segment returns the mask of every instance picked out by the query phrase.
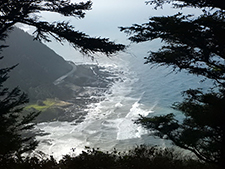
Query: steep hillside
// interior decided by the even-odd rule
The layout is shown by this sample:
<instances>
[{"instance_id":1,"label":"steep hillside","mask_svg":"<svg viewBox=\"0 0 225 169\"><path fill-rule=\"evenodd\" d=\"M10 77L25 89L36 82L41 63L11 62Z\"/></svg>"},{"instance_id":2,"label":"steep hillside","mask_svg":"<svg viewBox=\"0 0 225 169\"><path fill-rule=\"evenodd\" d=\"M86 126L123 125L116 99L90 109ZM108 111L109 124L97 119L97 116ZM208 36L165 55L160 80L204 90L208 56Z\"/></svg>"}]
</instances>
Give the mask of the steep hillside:
<instances>
[{"instance_id":1,"label":"steep hillside","mask_svg":"<svg viewBox=\"0 0 225 169\"><path fill-rule=\"evenodd\" d=\"M17 64L19 65L10 73L10 77L7 82L8 87L12 87L19 86L23 91L27 92L31 100L48 97L52 97L56 96L61 95L59 90L57 86L53 85L53 81L67 73L72 70L72 66L60 56L58 55L52 50L45 45L37 41L34 41L32 36L22 30L18 28L14 28L14 29L9 35L5 43L10 46L4 49L2 53L4 57L1 61L1 67L5 67Z\"/></svg>"},{"instance_id":2,"label":"steep hillside","mask_svg":"<svg viewBox=\"0 0 225 169\"><path fill-rule=\"evenodd\" d=\"M15 28L9 35L5 43L10 46L4 49L0 56L4 56L4 58L0 60L0 68L7 67L18 64L18 65L9 75L10 77L5 85L10 88L14 88L18 85L21 90L27 93L30 100L30 104L26 106L25 110L36 110L42 112L36 120L39 121L49 121L56 120L69 121L76 120L80 122L84 117L85 113L83 110L88 103L98 101L98 98L89 96L100 96L112 81L111 78L106 78L114 76L111 73L106 71L104 67L100 67L96 65L76 65L71 62L66 61L52 50L38 41L34 41L32 36L22 30Z\"/></svg>"}]
</instances>

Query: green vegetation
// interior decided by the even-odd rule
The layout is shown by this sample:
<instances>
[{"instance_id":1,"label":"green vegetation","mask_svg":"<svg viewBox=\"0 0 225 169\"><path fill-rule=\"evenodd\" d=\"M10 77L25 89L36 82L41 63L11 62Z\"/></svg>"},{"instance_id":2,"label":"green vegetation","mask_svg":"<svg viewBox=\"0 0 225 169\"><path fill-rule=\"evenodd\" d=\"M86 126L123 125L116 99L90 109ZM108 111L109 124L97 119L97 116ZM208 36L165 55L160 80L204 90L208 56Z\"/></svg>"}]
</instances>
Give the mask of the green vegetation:
<instances>
[{"instance_id":1,"label":"green vegetation","mask_svg":"<svg viewBox=\"0 0 225 169\"><path fill-rule=\"evenodd\" d=\"M55 105L56 103L56 101L49 99L44 100L43 102L41 101L37 101L39 102L42 102L42 104L41 103L31 104L25 107L25 110L34 109L39 111L43 111Z\"/></svg>"},{"instance_id":2,"label":"green vegetation","mask_svg":"<svg viewBox=\"0 0 225 169\"><path fill-rule=\"evenodd\" d=\"M23 112L23 108L26 103L28 103L28 98L26 94L21 92L19 88L15 88L11 90L9 88L3 87L4 82L9 78L8 73L16 66L12 66L14 67L0 69L0 168L4 168L1 166L5 163L9 163L10 160L14 159L21 160L22 154L30 151L36 148L38 142L35 139L35 138L28 135L23 135L32 129L35 124L31 122L40 114L37 112L31 111L25 115Z\"/></svg>"},{"instance_id":3,"label":"green vegetation","mask_svg":"<svg viewBox=\"0 0 225 169\"><path fill-rule=\"evenodd\" d=\"M22 162L15 161L11 161L10 165L7 166L7 169L150 169L148 168L155 169L217 169L215 165L206 164L183 155L179 152L177 152L173 149L168 148L164 149L157 147L139 146L127 152L119 152L115 150L111 152L103 152L98 149L92 149L88 148L79 155L77 156L73 156L65 155L58 163L52 156L48 159L40 159L36 157L30 157L24 158Z\"/></svg>"},{"instance_id":4,"label":"green vegetation","mask_svg":"<svg viewBox=\"0 0 225 169\"><path fill-rule=\"evenodd\" d=\"M25 0L0 0L0 41L5 41L8 34L17 23L25 24L36 28L34 35L36 40L50 42L50 37L61 43L68 42L76 49L83 53L90 55L94 53L101 53L107 55L113 54L117 52L125 49L125 46L121 44L117 44L111 41L107 38L96 38L74 29L74 26L70 25L69 22L62 21L54 22L47 21L36 14L38 13L47 12L59 14L65 17L84 18L86 11L91 10L92 2L90 1L85 2L73 3L69 0L33 0L29 1ZM23 163L23 154L34 150L38 143L35 139L35 135L30 136L29 132L34 126L33 120L37 117L39 113L33 112L28 113L25 115L23 107L28 101L27 95L23 93L17 88L10 89L2 85L9 78L8 74L15 66L1 64L0 73L0 169L9 169L12 163L15 162L17 167L18 166ZM45 103L41 103L34 108L41 110L53 105L52 101L47 101L45 107ZM0 45L0 51L6 47L9 47L6 45ZM4 57L0 56L0 60ZM32 163L33 166L36 163Z\"/></svg>"},{"instance_id":5,"label":"green vegetation","mask_svg":"<svg viewBox=\"0 0 225 169\"><path fill-rule=\"evenodd\" d=\"M225 6L223 0L203 0L199 1L189 0L180 0L176 1L172 0L165 1L161 0L153 0L146 3L157 5L155 7L161 6L165 3L172 3L175 8L192 7L196 7L201 8L203 12L200 16L184 15L180 13L172 16L152 17L149 22L141 25L136 24L130 27L125 28L121 28L121 30L131 35L130 40L137 43L145 41L150 41L158 38L165 42L163 47L156 52L149 52L149 56L145 58L147 63L170 66L173 66L174 70L186 70L190 73L203 76L214 81L216 90L205 93L200 90L189 90L184 93L185 97L183 102L175 104L174 108L183 112L185 117L182 123L178 121L173 114L170 114L158 117L141 117L138 122L147 128L156 130L155 134L160 137L167 136L173 143L182 148L192 151L200 160L185 157L181 154L177 154L174 150L151 147L140 146L126 153L121 153L116 151L110 152L104 152L94 149L89 149L76 157L66 156L58 162L52 157L49 159L39 159L36 157L24 157L22 154L34 150L37 145L37 141L32 137L22 137L23 134L31 129L35 125L31 122L39 113L31 113L23 117L23 105L28 102L27 96L17 88L11 91L7 88L3 87L3 83L8 79L8 73L13 67L0 69L0 168L5 169L73 169L86 168L101 169L105 168L116 169L143 169L147 168L158 169L162 168L185 169L213 169L218 167L221 169L225 169L225 63L224 41L225 29ZM94 38L89 36L82 32L74 30L73 26L66 22L55 22L51 23L36 15L36 13L47 12L51 12L60 14L65 17L70 16L78 18L84 18L85 12L91 9L92 2L71 3L71 1L57 0L33 0L31 1L19 0L10 1L4 0L0 2L0 40L4 41L8 33L17 22L36 27L35 40L50 42L50 35L57 41L62 43L66 40L76 49L85 54L89 55L98 52L108 55L124 50L125 46L121 44L116 44L110 41L106 38ZM27 109L31 108L43 111L59 104L52 100L45 100L33 105L28 106ZM7 46L1 45L0 50Z\"/></svg>"},{"instance_id":6,"label":"green vegetation","mask_svg":"<svg viewBox=\"0 0 225 169\"><path fill-rule=\"evenodd\" d=\"M182 102L176 103L171 107L184 113L184 117L181 121L172 113L160 116L141 117L137 122L141 124L147 129L156 131L153 135L171 140L175 145L193 152L198 158L208 163L213 163L217 165L222 169L225 169L225 78L225 45L224 41L225 33L225 5L224 0L172 0L152 0L145 3L152 5L157 9L159 7L169 3L175 8L183 8L187 7L198 8L203 12L197 15L191 14L182 14L182 10L176 14L171 16L157 16L151 17L147 23L140 24L134 24L129 27L122 27L121 30L130 35L129 39L133 42L138 43L159 39L163 42L161 47L156 51L149 51L145 64L161 66L169 66L175 71L179 71L184 70L191 74L201 76L215 83L207 92L201 89L190 89L183 92L184 99Z\"/></svg>"},{"instance_id":7,"label":"green vegetation","mask_svg":"<svg viewBox=\"0 0 225 169\"><path fill-rule=\"evenodd\" d=\"M28 104L24 109L25 112L36 111L37 111L41 112L39 116L36 117L35 122L42 122L51 121L60 120L60 117L64 115L65 111L65 108L71 105L71 103L59 100L60 99L50 99L50 98L43 101L42 100L38 100L36 103L32 104Z\"/></svg>"},{"instance_id":8,"label":"green vegetation","mask_svg":"<svg viewBox=\"0 0 225 169\"><path fill-rule=\"evenodd\" d=\"M82 53L90 55L94 53L101 53L107 55L113 54L119 51L124 50L125 46L121 44L117 44L111 41L107 38L99 38L91 37L88 35L75 29L69 22L63 21L57 21L53 22L47 21L43 18L36 14L38 13L45 12L49 12L58 14L64 17L72 17L80 19L84 18L87 11L91 10L92 2L90 1L74 3L69 0L57 0L53 1L47 0L34 0L30 1L24 0L13 0L15 1L2 0L0 3L0 8L1 12L0 17L0 35L6 35L9 30L17 23L21 23L27 25L32 26L36 29L33 34L35 36L35 40L43 41L47 42L51 42L50 36L58 42L63 43L66 41L71 44L74 48Z\"/></svg>"},{"instance_id":9,"label":"green vegetation","mask_svg":"<svg viewBox=\"0 0 225 169\"><path fill-rule=\"evenodd\" d=\"M37 103L33 104L30 104L25 107L25 110L33 109L38 111L42 111L42 112L50 108L58 107L62 107L65 106L70 105L70 103L58 100L59 99L47 99L43 101L39 100L38 99Z\"/></svg>"}]
</instances>

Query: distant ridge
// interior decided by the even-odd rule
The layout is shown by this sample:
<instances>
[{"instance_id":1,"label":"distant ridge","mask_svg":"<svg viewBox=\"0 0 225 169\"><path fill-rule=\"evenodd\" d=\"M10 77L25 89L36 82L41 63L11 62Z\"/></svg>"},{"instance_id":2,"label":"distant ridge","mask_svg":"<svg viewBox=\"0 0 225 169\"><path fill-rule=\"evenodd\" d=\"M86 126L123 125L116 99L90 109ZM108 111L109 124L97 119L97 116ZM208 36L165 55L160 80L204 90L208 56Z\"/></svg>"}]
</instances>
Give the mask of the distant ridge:
<instances>
[{"instance_id":1,"label":"distant ridge","mask_svg":"<svg viewBox=\"0 0 225 169\"><path fill-rule=\"evenodd\" d=\"M40 98L41 99L48 97L55 97L61 94L59 90L53 83L56 79L62 76L72 70L72 66L60 56L53 51L45 45L37 41L34 41L32 36L20 29L16 27L9 34L8 38L6 39L5 44L10 46L2 50L1 56L5 57L0 61L1 67L8 67L13 65L20 64L10 73L10 77L7 82L7 86L12 88L18 86L24 91L27 92L30 98L35 100Z\"/></svg>"}]
</instances>

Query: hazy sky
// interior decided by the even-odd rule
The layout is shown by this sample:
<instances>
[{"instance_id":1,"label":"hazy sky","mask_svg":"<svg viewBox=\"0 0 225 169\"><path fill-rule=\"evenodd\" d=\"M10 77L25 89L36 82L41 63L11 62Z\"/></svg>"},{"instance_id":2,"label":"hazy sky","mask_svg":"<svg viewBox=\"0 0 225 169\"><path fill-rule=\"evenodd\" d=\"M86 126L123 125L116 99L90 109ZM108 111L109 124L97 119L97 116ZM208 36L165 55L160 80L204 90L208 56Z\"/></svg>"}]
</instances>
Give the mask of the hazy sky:
<instances>
[{"instance_id":1,"label":"hazy sky","mask_svg":"<svg viewBox=\"0 0 225 169\"><path fill-rule=\"evenodd\" d=\"M109 37L113 41L119 43L123 43L128 44L127 38L125 34L119 31L118 26L129 26L132 24L137 23L141 24L142 23L147 22L149 17L159 15L171 15L176 13L181 10L176 10L172 9L170 5L165 5L163 9L159 9L157 10L153 9L153 6L147 5L145 4L145 0L93 0L92 10L87 11L85 19L78 19L70 17L66 18L62 16L50 13L42 13L42 18L51 21L65 20L70 22L76 29L95 37ZM80 54L76 52L70 47L66 44L62 46L56 43L48 43L47 45L61 55L68 59L74 55L74 54L78 55ZM188 13L196 13L196 10L188 9L183 12ZM76 0L71 0L74 2L81 2ZM29 27L24 29L29 30Z\"/></svg>"}]
</instances>

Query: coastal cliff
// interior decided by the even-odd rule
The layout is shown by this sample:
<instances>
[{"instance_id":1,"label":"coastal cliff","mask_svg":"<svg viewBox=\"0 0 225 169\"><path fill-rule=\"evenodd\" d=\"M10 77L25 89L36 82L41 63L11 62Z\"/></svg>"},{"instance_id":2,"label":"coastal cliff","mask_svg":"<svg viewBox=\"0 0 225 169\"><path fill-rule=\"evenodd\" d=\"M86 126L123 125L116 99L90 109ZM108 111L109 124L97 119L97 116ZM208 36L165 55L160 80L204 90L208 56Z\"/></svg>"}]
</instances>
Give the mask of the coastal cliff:
<instances>
[{"instance_id":1,"label":"coastal cliff","mask_svg":"<svg viewBox=\"0 0 225 169\"><path fill-rule=\"evenodd\" d=\"M83 117L84 115L83 109L86 104L97 101L90 97L99 93L93 89L90 91L86 87L97 87L105 90L110 81L106 79L107 73L100 70L105 69L94 65L75 65L74 63L65 60L45 45L35 40L32 36L20 29L15 27L9 34L4 44L10 46L3 50L1 54L4 58L0 62L2 67L9 67L14 65L18 65L10 72L8 81L4 86L11 88L11 89L18 86L23 92L27 93L31 103L25 107L25 110L34 110L42 112L37 119L39 121L43 121L62 120L69 121Z\"/></svg>"}]
</instances>

